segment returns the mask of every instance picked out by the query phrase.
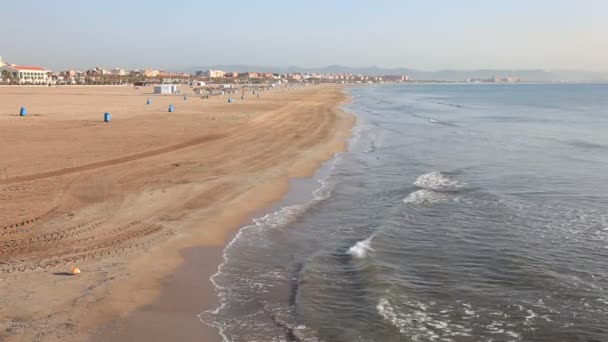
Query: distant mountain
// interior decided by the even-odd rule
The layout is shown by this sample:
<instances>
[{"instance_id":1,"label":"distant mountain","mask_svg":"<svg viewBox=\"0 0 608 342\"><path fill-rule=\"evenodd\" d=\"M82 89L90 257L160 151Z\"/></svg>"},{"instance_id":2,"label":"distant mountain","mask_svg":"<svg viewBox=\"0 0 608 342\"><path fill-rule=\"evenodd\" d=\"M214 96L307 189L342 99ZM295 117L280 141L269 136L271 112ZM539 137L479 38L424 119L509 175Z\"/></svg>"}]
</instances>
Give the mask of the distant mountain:
<instances>
[{"instance_id":1,"label":"distant mountain","mask_svg":"<svg viewBox=\"0 0 608 342\"><path fill-rule=\"evenodd\" d=\"M351 67L336 65L332 65L324 67L309 68L293 66L285 67L280 67L260 66L236 64L234 65L213 65L201 67L194 67L184 70L184 72L192 72L209 69L229 71L239 72L254 71L261 72L284 73L292 73L296 72L305 73L342 73L363 74L372 76L387 75L396 75L407 74L414 70L403 68L394 69L380 68L375 66L367 67Z\"/></svg>"},{"instance_id":2,"label":"distant mountain","mask_svg":"<svg viewBox=\"0 0 608 342\"><path fill-rule=\"evenodd\" d=\"M332 65L324 67L312 68L306 68L294 66L284 67L257 66L251 65L212 65L210 66L189 68L184 72L194 72L198 70L213 69L240 72L251 71L281 73L291 73L295 72L308 73L342 73L361 74L373 76L394 75L407 75L414 80L437 81L463 81L468 78L487 79L496 76L503 78L508 76L519 77L522 81L529 82L549 82L572 81L608 81L608 73L571 70L555 70L551 71L536 69L503 70L495 69L465 70L455 70L423 71L406 68L384 68L375 66L363 67L352 67L337 65Z\"/></svg>"}]
</instances>

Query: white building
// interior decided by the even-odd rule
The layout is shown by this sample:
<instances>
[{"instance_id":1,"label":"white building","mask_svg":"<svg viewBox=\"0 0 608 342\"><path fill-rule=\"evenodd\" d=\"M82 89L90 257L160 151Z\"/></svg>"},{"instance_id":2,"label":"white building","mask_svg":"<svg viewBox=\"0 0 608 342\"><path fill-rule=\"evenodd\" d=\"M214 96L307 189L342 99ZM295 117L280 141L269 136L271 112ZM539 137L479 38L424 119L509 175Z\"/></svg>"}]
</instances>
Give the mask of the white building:
<instances>
[{"instance_id":1,"label":"white building","mask_svg":"<svg viewBox=\"0 0 608 342\"><path fill-rule=\"evenodd\" d=\"M154 86L154 93L157 94L173 94L177 93L177 85L163 84L162 85L158 85Z\"/></svg>"},{"instance_id":2,"label":"white building","mask_svg":"<svg viewBox=\"0 0 608 342\"><path fill-rule=\"evenodd\" d=\"M50 82L49 75L49 71L43 68L34 66L26 66L7 65L0 67L0 73L4 74L8 71L9 79L12 78L16 83L21 84L46 84Z\"/></svg>"},{"instance_id":3,"label":"white building","mask_svg":"<svg viewBox=\"0 0 608 342\"><path fill-rule=\"evenodd\" d=\"M218 70L204 70L200 72L200 76L210 78L222 78L224 77L226 73L224 71Z\"/></svg>"},{"instance_id":4,"label":"white building","mask_svg":"<svg viewBox=\"0 0 608 342\"><path fill-rule=\"evenodd\" d=\"M2 61L1 55L0 57L0 67L2 67L6 64Z\"/></svg>"},{"instance_id":5,"label":"white building","mask_svg":"<svg viewBox=\"0 0 608 342\"><path fill-rule=\"evenodd\" d=\"M110 71L110 74L118 76L124 76L128 74L129 73L125 70L120 68L115 68Z\"/></svg>"}]
</instances>

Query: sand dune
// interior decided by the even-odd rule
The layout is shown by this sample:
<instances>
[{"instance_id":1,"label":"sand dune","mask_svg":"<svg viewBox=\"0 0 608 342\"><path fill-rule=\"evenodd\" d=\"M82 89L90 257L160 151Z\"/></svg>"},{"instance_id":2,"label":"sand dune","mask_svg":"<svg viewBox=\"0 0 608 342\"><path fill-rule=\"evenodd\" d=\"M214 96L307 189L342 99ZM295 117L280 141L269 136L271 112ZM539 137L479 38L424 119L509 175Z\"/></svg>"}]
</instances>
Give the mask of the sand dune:
<instances>
[{"instance_id":1,"label":"sand dune","mask_svg":"<svg viewBox=\"0 0 608 342\"><path fill-rule=\"evenodd\" d=\"M313 87L277 92L264 92L260 98L250 96L229 105L224 97L205 100L193 97L150 95L151 88L113 87L0 87L0 294L0 340L29 341L82 340L100 324L116 318L155 298L160 280L180 263L179 249L192 246L222 246L244 217L281 196L286 190L289 178L309 175L322 162L344 147L353 119L338 108L347 99L339 87ZM75 264L83 271L79 276L62 276ZM28 115L22 118L16 115L21 105L27 106ZM105 111L111 112L111 123L101 122ZM176 112L167 113L168 104L175 105ZM146 105L146 98L151 98L152 104Z\"/></svg>"}]
</instances>

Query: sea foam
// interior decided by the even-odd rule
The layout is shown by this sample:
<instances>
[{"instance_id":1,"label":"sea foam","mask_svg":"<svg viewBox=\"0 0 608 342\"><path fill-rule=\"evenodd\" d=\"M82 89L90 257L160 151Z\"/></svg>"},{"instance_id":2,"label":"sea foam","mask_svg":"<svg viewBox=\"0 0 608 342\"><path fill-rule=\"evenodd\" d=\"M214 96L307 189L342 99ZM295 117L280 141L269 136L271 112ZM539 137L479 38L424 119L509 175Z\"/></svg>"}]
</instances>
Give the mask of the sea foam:
<instances>
[{"instance_id":1,"label":"sea foam","mask_svg":"<svg viewBox=\"0 0 608 342\"><path fill-rule=\"evenodd\" d=\"M415 180L414 185L420 188L433 190L438 191L447 191L455 189L460 187L463 185L456 180L440 172L430 172L425 174L421 175Z\"/></svg>"},{"instance_id":2,"label":"sea foam","mask_svg":"<svg viewBox=\"0 0 608 342\"><path fill-rule=\"evenodd\" d=\"M376 310L379 315L393 326L399 330L399 332L413 341L443 341L447 342L456 341L456 337L462 337L471 338L472 329L459 324L454 323L446 319L446 314L438 314L436 309L430 308L437 304L433 302L426 303L406 300L402 303L405 307L395 307L388 298L383 297L379 299Z\"/></svg>"},{"instance_id":3,"label":"sea foam","mask_svg":"<svg viewBox=\"0 0 608 342\"><path fill-rule=\"evenodd\" d=\"M369 252L374 250L371 247L371 241L372 237L369 238L365 240L359 241L348 249L347 254L351 255L352 257L361 259L366 257L368 253Z\"/></svg>"},{"instance_id":4,"label":"sea foam","mask_svg":"<svg viewBox=\"0 0 608 342\"><path fill-rule=\"evenodd\" d=\"M454 191L465 185L465 184L442 173L434 171L418 176L413 185L419 188L419 189L409 194L403 201L404 203L423 204L430 204L451 201L458 201L460 197L453 197L446 193L447 192Z\"/></svg>"},{"instance_id":5,"label":"sea foam","mask_svg":"<svg viewBox=\"0 0 608 342\"><path fill-rule=\"evenodd\" d=\"M409 194L403 201L405 203L424 204L428 204L444 202L448 200L447 195L431 190L424 189L420 189Z\"/></svg>"}]
</instances>

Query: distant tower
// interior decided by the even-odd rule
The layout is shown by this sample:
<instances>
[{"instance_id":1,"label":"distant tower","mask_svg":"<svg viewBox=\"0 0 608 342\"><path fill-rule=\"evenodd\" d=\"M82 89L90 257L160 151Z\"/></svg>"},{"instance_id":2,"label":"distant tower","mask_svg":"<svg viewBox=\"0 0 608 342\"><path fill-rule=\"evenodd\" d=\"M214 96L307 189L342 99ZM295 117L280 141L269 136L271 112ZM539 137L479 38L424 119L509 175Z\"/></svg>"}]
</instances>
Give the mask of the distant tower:
<instances>
[{"instance_id":1,"label":"distant tower","mask_svg":"<svg viewBox=\"0 0 608 342\"><path fill-rule=\"evenodd\" d=\"M2 61L2 57L0 55L0 67L4 66L6 64Z\"/></svg>"}]
</instances>

